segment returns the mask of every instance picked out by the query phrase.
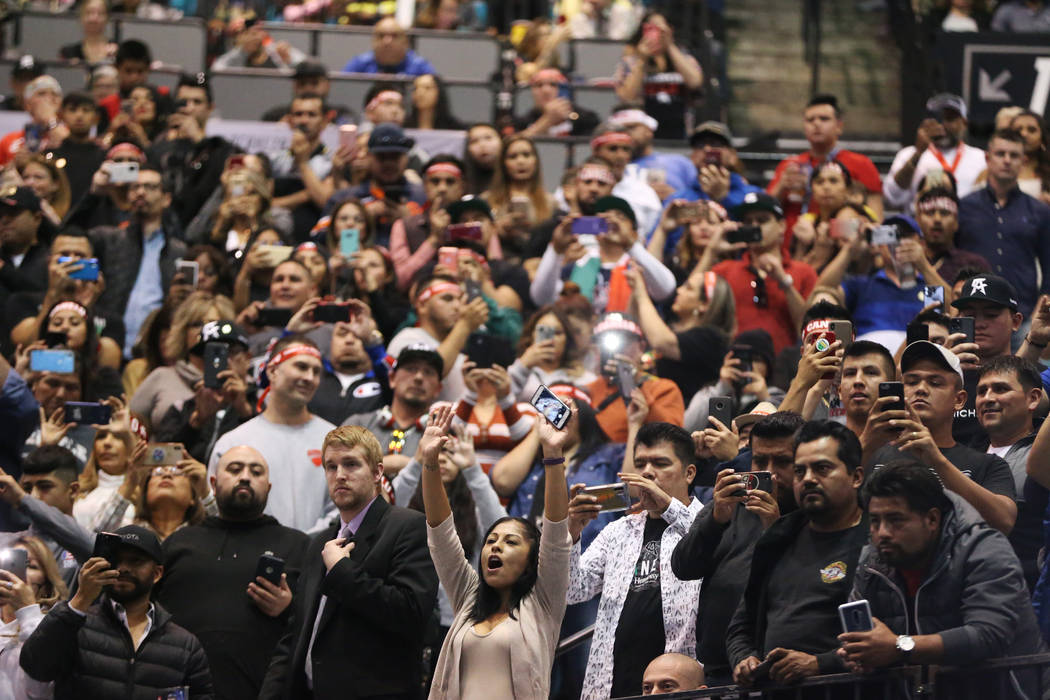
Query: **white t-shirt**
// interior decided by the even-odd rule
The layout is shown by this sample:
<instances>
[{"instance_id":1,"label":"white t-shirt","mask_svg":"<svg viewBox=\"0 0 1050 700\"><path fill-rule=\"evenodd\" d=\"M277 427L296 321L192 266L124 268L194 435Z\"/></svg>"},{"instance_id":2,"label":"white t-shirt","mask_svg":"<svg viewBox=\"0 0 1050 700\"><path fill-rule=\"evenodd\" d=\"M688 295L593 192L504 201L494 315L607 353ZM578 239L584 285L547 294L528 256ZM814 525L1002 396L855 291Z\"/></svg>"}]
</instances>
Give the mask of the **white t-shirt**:
<instances>
[{"instance_id":1,"label":"white t-shirt","mask_svg":"<svg viewBox=\"0 0 1050 700\"><path fill-rule=\"evenodd\" d=\"M914 200L918 185L929 171L937 169L945 169L934 153L933 149L927 149L920 158L914 172L908 189L899 188L895 180L895 176L911 158L915 152L915 145L902 148L895 157L888 175L883 178L883 192L888 208L905 211L912 213L914 209ZM963 150L953 171L957 186L957 195L960 200L977 189L976 180L986 168L985 152L981 149L967 144L959 144ZM944 162L950 166L954 163L958 152L958 147L941 153Z\"/></svg>"},{"instance_id":2,"label":"white t-shirt","mask_svg":"<svg viewBox=\"0 0 1050 700\"><path fill-rule=\"evenodd\" d=\"M296 426L277 424L260 415L225 434L217 441L210 457L208 468L209 476L215 475L221 456L231 448L243 445L254 447L264 456L269 467L271 487L265 513L274 517L283 525L308 532L324 529L337 511L329 496L322 466L322 447L325 436L336 426L314 415L309 422Z\"/></svg>"}]
</instances>

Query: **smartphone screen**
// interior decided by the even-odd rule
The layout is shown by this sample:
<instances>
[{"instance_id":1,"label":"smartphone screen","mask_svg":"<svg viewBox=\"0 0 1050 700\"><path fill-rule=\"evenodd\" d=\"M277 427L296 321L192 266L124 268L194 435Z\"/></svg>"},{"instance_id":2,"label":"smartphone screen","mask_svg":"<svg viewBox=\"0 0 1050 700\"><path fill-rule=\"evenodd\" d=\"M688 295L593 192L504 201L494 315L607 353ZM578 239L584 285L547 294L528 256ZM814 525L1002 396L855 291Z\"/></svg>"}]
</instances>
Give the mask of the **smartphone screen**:
<instances>
[{"instance_id":1,"label":"smartphone screen","mask_svg":"<svg viewBox=\"0 0 1050 700\"><path fill-rule=\"evenodd\" d=\"M563 402L545 385L540 385L529 402L557 429L563 429L571 415L571 409Z\"/></svg>"},{"instance_id":2,"label":"smartphone screen","mask_svg":"<svg viewBox=\"0 0 1050 700\"><path fill-rule=\"evenodd\" d=\"M359 229L354 228L350 229L342 229L340 232L340 252L344 257L348 257L359 251L360 247L360 233Z\"/></svg>"}]
</instances>

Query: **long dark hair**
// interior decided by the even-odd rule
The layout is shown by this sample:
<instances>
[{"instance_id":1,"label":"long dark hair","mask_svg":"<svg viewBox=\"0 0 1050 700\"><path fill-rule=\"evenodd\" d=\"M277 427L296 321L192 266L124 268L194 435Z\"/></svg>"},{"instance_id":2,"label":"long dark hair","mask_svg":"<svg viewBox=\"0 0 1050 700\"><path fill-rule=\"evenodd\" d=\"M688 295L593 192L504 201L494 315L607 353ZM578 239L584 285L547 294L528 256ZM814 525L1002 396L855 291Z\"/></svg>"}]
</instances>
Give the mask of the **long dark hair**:
<instances>
[{"instance_id":1,"label":"long dark hair","mask_svg":"<svg viewBox=\"0 0 1050 700\"><path fill-rule=\"evenodd\" d=\"M505 522L512 521L518 523L526 540L530 541L530 549L525 569L516 582L512 585L508 609L511 618L516 619L515 614L524 598L531 592L538 578L538 564L540 532L536 525L524 518L507 516L499 519L489 528L482 540L483 544L496 527ZM476 624L483 621L500 610L502 602L499 592L485 581L483 574L484 563L479 556L478 567L478 588L470 616L471 621Z\"/></svg>"},{"instance_id":2,"label":"long dark hair","mask_svg":"<svg viewBox=\"0 0 1050 700\"><path fill-rule=\"evenodd\" d=\"M568 316L562 308L550 304L539 309L529 317L522 331L516 353L521 356L535 341L534 335L536 326L542 317L552 313L562 327L566 337L564 349L559 365L564 366L572 359L576 357L575 341L572 334Z\"/></svg>"},{"instance_id":3,"label":"long dark hair","mask_svg":"<svg viewBox=\"0 0 1050 700\"><path fill-rule=\"evenodd\" d=\"M469 193L477 195L489 188L495 173L495 169L499 167L499 163L492 169L487 168L474 159L469 152L469 144L470 132L477 128L487 128L493 130L499 138L499 131L493 124L486 122L478 122L468 126L466 130L467 139L464 145L464 153L463 157L465 190Z\"/></svg>"},{"instance_id":4,"label":"long dark hair","mask_svg":"<svg viewBox=\"0 0 1050 700\"><path fill-rule=\"evenodd\" d=\"M438 92L438 96L434 113L434 129L455 130L463 130L463 123L452 114L447 90L444 80L436 74L428 74L435 82ZM404 128L418 128L418 117L414 104L410 98L411 110L405 119Z\"/></svg>"},{"instance_id":5,"label":"long dark hair","mask_svg":"<svg viewBox=\"0 0 1050 700\"><path fill-rule=\"evenodd\" d=\"M1050 129L1044 119L1037 113L1031 110L1025 109L1013 118L1010 123L1010 129L1017 130L1013 125L1016 120L1022 117L1027 117L1035 120L1040 129L1042 148L1036 151L1034 169L1042 184L1043 192L1050 191Z\"/></svg>"},{"instance_id":6,"label":"long dark hair","mask_svg":"<svg viewBox=\"0 0 1050 700\"><path fill-rule=\"evenodd\" d=\"M466 556L470 558L476 551L479 532L476 507L472 494L461 471L452 481L444 485L451 508L455 527ZM408 504L408 508L421 512L425 512L422 493L422 483L420 483Z\"/></svg>"},{"instance_id":7,"label":"long dark hair","mask_svg":"<svg viewBox=\"0 0 1050 700\"><path fill-rule=\"evenodd\" d=\"M602 429L597 419L597 415L592 406L581 401L576 401L576 406L578 410L578 427L580 438L580 442L573 459L573 464L575 468L595 452L610 441Z\"/></svg>"}]
</instances>

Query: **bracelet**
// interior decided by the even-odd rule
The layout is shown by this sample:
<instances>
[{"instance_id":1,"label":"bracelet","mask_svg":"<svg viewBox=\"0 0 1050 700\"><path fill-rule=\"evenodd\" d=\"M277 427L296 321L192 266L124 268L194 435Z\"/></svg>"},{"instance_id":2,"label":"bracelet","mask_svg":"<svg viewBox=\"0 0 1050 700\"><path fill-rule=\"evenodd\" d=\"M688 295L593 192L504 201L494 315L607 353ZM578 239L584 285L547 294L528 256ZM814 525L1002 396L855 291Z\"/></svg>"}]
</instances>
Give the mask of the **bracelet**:
<instances>
[{"instance_id":1,"label":"bracelet","mask_svg":"<svg viewBox=\"0 0 1050 700\"><path fill-rule=\"evenodd\" d=\"M555 458L543 458L542 462L544 466L553 466L560 465L565 463L564 457L559 457Z\"/></svg>"},{"instance_id":2,"label":"bracelet","mask_svg":"<svg viewBox=\"0 0 1050 700\"><path fill-rule=\"evenodd\" d=\"M1030 339L1030 334L1026 334L1025 340L1028 344L1032 346L1040 349L1044 349L1048 347L1047 343L1040 344L1035 342Z\"/></svg>"}]
</instances>

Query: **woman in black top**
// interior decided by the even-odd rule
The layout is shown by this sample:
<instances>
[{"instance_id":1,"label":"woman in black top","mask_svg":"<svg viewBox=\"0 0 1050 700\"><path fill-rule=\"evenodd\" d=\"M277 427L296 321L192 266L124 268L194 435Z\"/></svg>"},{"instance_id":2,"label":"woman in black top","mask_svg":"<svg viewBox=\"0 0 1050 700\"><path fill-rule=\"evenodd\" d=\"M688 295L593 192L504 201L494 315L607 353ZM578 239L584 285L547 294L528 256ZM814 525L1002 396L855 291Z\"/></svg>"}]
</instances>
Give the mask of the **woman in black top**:
<instances>
[{"instance_id":1,"label":"woman in black top","mask_svg":"<svg viewBox=\"0 0 1050 700\"><path fill-rule=\"evenodd\" d=\"M59 58L72 62L83 62L91 65L95 65L111 61L116 53L117 45L106 37L106 31L109 18L109 12L106 0L85 0L81 5L79 15L84 38L79 42L63 46L59 49Z\"/></svg>"}]
</instances>

